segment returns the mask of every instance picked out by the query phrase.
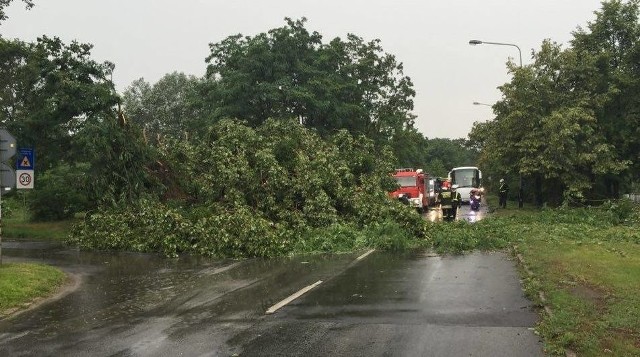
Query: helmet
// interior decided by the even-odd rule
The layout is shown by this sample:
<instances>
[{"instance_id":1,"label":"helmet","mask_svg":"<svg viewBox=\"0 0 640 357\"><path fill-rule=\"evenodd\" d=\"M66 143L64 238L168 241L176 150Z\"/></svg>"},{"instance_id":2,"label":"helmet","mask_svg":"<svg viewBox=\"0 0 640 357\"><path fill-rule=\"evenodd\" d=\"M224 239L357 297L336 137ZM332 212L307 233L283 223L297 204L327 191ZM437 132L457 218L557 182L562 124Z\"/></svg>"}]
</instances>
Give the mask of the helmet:
<instances>
[{"instance_id":1,"label":"helmet","mask_svg":"<svg viewBox=\"0 0 640 357\"><path fill-rule=\"evenodd\" d=\"M500 179L500 183L503 183L505 181L502 177L502 179Z\"/></svg>"}]
</instances>

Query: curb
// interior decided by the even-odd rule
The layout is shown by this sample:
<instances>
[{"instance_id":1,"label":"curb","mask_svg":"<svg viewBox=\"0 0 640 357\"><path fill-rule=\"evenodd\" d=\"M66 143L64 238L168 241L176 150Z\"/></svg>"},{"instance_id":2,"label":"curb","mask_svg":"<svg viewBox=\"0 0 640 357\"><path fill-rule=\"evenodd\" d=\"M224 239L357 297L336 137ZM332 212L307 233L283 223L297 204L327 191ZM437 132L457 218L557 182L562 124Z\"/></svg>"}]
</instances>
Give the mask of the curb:
<instances>
[{"instance_id":1,"label":"curb","mask_svg":"<svg viewBox=\"0 0 640 357\"><path fill-rule=\"evenodd\" d=\"M517 246L514 245L512 248L517 258L519 263L523 268L526 273L530 278L531 278L535 277L533 273L526 264L524 259L517 249ZM541 302L543 306L544 311L549 315L552 317L553 313L549 306L548 306L546 297L543 291L538 291L538 295Z\"/></svg>"},{"instance_id":2,"label":"curb","mask_svg":"<svg viewBox=\"0 0 640 357\"><path fill-rule=\"evenodd\" d=\"M519 263L523 268L526 273L530 278L535 278L533 273L526 264L524 259L520 253L518 252L517 245L512 246L514 254L517 258ZM543 291L538 291L538 295L541 302L543 306L544 311L548 316L552 316L553 314L552 310L548 305L546 297ZM577 357L576 353L566 348L565 355L567 357Z\"/></svg>"}]
</instances>

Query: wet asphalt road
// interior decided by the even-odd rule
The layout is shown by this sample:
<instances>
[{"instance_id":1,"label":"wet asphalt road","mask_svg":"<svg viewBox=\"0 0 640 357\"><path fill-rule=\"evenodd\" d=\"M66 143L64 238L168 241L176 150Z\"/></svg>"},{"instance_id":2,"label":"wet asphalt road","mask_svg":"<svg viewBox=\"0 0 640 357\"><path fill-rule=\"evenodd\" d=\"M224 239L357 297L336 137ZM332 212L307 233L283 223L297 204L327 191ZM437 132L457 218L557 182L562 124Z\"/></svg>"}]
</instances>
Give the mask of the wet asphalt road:
<instances>
[{"instance_id":1,"label":"wet asphalt road","mask_svg":"<svg viewBox=\"0 0 640 357\"><path fill-rule=\"evenodd\" d=\"M488 215L488 208L486 204L482 204L477 211L471 209L469 204L464 204L459 207L456 218L458 221L462 220L473 223L481 220ZM429 210L423 215L425 219L434 222L442 222L442 212L439 208L435 208Z\"/></svg>"},{"instance_id":2,"label":"wet asphalt road","mask_svg":"<svg viewBox=\"0 0 640 357\"><path fill-rule=\"evenodd\" d=\"M50 247L46 243L6 242L3 246L5 262L35 260L59 266L82 279L79 287L65 296L10 319L0 320L0 356L378 356L542 356L542 347L532 329L538 316L522 292L514 264L505 253L478 253L462 256L438 256L422 252L399 254L375 252L358 261L358 254L304 257L268 260L226 261L191 259L169 260L142 254L97 254ZM302 288L319 281L323 283L272 314L264 314L269 308Z\"/></svg>"}]
</instances>

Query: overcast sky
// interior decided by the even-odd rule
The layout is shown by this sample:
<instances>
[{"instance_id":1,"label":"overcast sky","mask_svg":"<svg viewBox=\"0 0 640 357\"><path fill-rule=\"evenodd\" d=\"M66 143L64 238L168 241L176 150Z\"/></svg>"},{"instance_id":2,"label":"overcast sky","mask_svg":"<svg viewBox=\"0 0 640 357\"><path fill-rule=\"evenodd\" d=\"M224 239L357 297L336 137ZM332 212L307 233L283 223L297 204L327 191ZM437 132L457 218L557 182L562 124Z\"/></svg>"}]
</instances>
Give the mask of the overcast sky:
<instances>
[{"instance_id":1,"label":"overcast sky","mask_svg":"<svg viewBox=\"0 0 640 357\"><path fill-rule=\"evenodd\" d=\"M325 43L336 37L346 38L346 33L353 33L367 40L380 39L383 49L403 63L405 74L414 82L416 126L428 138L465 138L472 127L473 122L490 120L493 116L490 106L472 105L474 101L491 104L500 99L500 93L496 87L509 80L505 64L510 58L518 64L518 51L516 47L491 45L471 46L467 42L472 39L516 44L520 47L524 64L530 63L531 50L538 50L542 41L547 38L567 46L573 30L594 20L593 12L601 8L600 0L422 0L253 0L35 0L35 7L27 12L22 1L15 0L7 12L9 19L0 25L0 32L4 37L32 41L43 34L60 37L67 43L73 40L94 44L93 58L99 61L108 60L116 64L114 78L118 91L123 92L135 79L142 78L153 84L164 75L175 71L201 76L205 73L205 58L209 52L208 44L218 42L233 34L252 35L285 25L284 18L308 18L306 29L321 33Z\"/></svg>"}]
</instances>

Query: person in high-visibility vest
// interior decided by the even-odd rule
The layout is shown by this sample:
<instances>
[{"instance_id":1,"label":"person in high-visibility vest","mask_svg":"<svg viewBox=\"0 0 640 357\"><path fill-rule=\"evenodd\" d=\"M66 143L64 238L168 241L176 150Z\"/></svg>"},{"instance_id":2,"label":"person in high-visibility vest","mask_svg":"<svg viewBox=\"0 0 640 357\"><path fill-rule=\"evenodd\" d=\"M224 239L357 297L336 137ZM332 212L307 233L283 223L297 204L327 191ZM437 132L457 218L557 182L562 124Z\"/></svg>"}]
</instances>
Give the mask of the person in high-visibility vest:
<instances>
[{"instance_id":1,"label":"person in high-visibility vest","mask_svg":"<svg viewBox=\"0 0 640 357\"><path fill-rule=\"evenodd\" d=\"M442 184L441 192L438 195L438 201L439 199L443 219L446 220L455 219L454 200L454 194L451 189L450 182L446 181Z\"/></svg>"}]
</instances>

